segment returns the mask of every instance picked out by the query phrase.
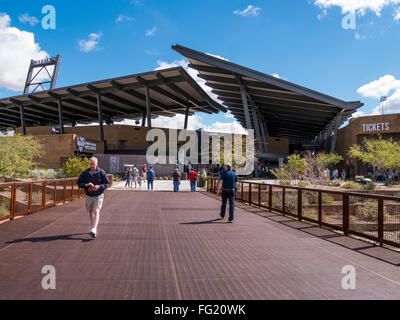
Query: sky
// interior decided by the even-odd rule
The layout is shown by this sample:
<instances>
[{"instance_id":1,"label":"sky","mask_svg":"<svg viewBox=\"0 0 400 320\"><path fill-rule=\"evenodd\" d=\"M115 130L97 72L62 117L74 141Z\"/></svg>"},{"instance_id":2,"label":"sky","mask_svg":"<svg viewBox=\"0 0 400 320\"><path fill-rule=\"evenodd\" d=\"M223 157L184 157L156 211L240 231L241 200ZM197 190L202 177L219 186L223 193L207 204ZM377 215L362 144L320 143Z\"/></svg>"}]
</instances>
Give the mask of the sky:
<instances>
[{"instance_id":1,"label":"sky","mask_svg":"<svg viewBox=\"0 0 400 320\"><path fill-rule=\"evenodd\" d=\"M172 45L178 44L200 51L219 56L225 59L347 101L361 100L365 105L355 116L381 114L380 97L385 95L384 113L400 113L400 40L400 0L256 0L252 1L192 0L156 0L20 1L0 0L0 98L20 94L24 85L30 59L39 59L60 54L62 59L56 86L60 87L154 70L158 68L180 65L187 68L187 59L171 49ZM219 131L244 132L242 128L230 114L207 115L200 113L189 119L189 129L200 128ZM183 116L172 119L161 118L153 122L153 126L183 127ZM196 78L196 73L189 69L190 74ZM211 91L200 82L206 91Z\"/></svg>"}]
</instances>

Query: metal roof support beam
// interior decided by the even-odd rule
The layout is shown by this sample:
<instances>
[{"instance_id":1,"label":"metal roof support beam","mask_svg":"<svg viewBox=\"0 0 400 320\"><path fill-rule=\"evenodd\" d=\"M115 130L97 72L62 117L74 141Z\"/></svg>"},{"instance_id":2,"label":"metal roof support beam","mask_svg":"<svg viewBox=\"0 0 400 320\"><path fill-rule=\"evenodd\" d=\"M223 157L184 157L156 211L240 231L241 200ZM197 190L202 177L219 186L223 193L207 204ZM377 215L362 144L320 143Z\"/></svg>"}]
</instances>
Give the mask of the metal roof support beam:
<instances>
[{"instance_id":1,"label":"metal roof support beam","mask_svg":"<svg viewBox=\"0 0 400 320\"><path fill-rule=\"evenodd\" d=\"M189 107L186 107L185 117L184 126L184 130L187 130L188 124L189 111Z\"/></svg>"},{"instance_id":2,"label":"metal roof support beam","mask_svg":"<svg viewBox=\"0 0 400 320\"><path fill-rule=\"evenodd\" d=\"M97 100L98 116L100 132L100 139L103 143L105 141L104 136L103 119L102 113L102 109L101 94L99 93L97 93Z\"/></svg>"},{"instance_id":3,"label":"metal roof support beam","mask_svg":"<svg viewBox=\"0 0 400 320\"><path fill-rule=\"evenodd\" d=\"M263 116L259 115L260 116L261 132L262 137L264 146L264 152L267 153L268 151L267 141L266 134L266 127L265 129L266 124L264 119Z\"/></svg>"},{"instance_id":4,"label":"metal roof support beam","mask_svg":"<svg viewBox=\"0 0 400 320\"><path fill-rule=\"evenodd\" d=\"M334 132L332 140L331 148L330 152L333 153L335 152L337 139L339 127L341 123L342 115L343 110L341 113L339 113L336 119L336 123Z\"/></svg>"},{"instance_id":5,"label":"metal roof support beam","mask_svg":"<svg viewBox=\"0 0 400 320\"><path fill-rule=\"evenodd\" d=\"M64 128L63 113L63 109L62 102L61 98L58 98L58 105L59 119L61 134L64 134Z\"/></svg>"},{"instance_id":6,"label":"metal roof support beam","mask_svg":"<svg viewBox=\"0 0 400 320\"><path fill-rule=\"evenodd\" d=\"M146 112L144 112L143 115L142 121L142 125L140 126L145 127L146 119Z\"/></svg>"},{"instance_id":7,"label":"metal roof support beam","mask_svg":"<svg viewBox=\"0 0 400 320\"><path fill-rule=\"evenodd\" d=\"M250 103L251 103L253 118L254 121L256 134L258 147L259 147L259 151L262 153L264 152L261 134L259 124L259 117L257 113L257 109L256 106L250 96L249 97Z\"/></svg>"},{"instance_id":8,"label":"metal roof support beam","mask_svg":"<svg viewBox=\"0 0 400 320\"><path fill-rule=\"evenodd\" d=\"M20 110L21 120L22 132L23 136L26 136L26 128L25 119L24 108L21 104L20 106Z\"/></svg>"},{"instance_id":9,"label":"metal roof support beam","mask_svg":"<svg viewBox=\"0 0 400 320\"><path fill-rule=\"evenodd\" d=\"M235 76L237 81L238 82L240 86L240 90L241 94L243 107L244 109L246 124L247 129L252 129L251 121L250 119L250 115L247 98L247 94L246 89L242 82L241 78L239 76Z\"/></svg>"},{"instance_id":10,"label":"metal roof support beam","mask_svg":"<svg viewBox=\"0 0 400 320\"><path fill-rule=\"evenodd\" d=\"M333 128L333 121L335 121L336 118L335 118L330 123L326 129L326 134L324 142L325 146L325 151L328 152L329 152L330 145L332 132Z\"/></svg>"},{"instance_id":11,"label":"metal roof support beam","mask_svg":"<svg viewBox=\"0 0 400 320\"><path fill-rule=\"evenodd\" d=\"M152 127L151 122L151 109L150 96L149 87L150 86L146 85L145 90L146 101L146 105L147 119L148 128L150 131Z\"/></svg>"}]
</instances>

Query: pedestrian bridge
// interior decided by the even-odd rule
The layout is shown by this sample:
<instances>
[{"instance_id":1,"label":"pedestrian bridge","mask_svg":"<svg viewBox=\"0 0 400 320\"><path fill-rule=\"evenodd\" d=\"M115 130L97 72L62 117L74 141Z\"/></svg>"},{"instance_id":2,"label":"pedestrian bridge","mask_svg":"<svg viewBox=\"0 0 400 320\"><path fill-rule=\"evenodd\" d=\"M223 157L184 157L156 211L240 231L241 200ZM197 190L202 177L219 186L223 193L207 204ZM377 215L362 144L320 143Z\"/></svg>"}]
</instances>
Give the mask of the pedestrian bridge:
<instances>
[{"instance_id":1,"label":"pedestrian bridge","mask_svg":"<svg viewBox=\"0 0 400 320\"><path fill-rule=\"evenodd\" d=\"M106 194L98 231L98 238L93 241L87 233L89 229L89 219L84 207L84 198L63 204L11 221L0 224L0 299L215 299L220 300L257 299L400 299L400 253L386 249L324 229L242 204L237 205L234 225L218 220L220 200L210 193L132 192L121 190L109 190ZM46 290L42 289L42 268L47 265L54 266L56 273L56 290ZM341 284L346 274L342 274L343 267L354 266L356 273L356 290L345 290Z\"/></svg>"}]
</instances>

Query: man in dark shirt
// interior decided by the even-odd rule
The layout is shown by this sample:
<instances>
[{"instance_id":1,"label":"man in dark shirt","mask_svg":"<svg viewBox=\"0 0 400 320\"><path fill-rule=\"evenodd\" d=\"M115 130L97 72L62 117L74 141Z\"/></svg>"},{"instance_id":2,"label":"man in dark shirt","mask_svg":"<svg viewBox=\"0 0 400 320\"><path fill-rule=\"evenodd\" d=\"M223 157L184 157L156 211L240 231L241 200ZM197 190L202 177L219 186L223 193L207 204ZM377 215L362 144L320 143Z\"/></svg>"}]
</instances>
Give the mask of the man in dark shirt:
<instances>
[{"instance_id":1,"label":"man in dark shirt","mask_svg":"<svg viewBox=\"0 0 400 320\"><path fill-rule=\"evenodd\" d=\"M232 167L231 163L226 165L226 170L223 171L220 177L220 182L218 188L217 196L222 195L222 201L220 217L223 220L225 216L227 200L229 199L229 218L228 223L232 223L234 219L234 205L235 195L237 188L236 184L238 180L236 174L232 171Z\"/></svg>"},{"instance_id":2,"label":"man in dark shirt","mask_svg":"<svg viewBox=\"0 0 400 320\"><path fill-rule=\"evenodd\" d=\"M110 182L104 170L100 169L98 166L98 162L97 158L93 157L89 160L90 167L82 172L78 179L77 183L79 187L85 189L86 197L86 210L90 215L90 219L92 224L92 228L90 232L91 237L96 239L97 232L97 228L99 221L99 216L102 206L104 198L104 193L107 188L110 184Z\"/></svg>"}]
</instances>

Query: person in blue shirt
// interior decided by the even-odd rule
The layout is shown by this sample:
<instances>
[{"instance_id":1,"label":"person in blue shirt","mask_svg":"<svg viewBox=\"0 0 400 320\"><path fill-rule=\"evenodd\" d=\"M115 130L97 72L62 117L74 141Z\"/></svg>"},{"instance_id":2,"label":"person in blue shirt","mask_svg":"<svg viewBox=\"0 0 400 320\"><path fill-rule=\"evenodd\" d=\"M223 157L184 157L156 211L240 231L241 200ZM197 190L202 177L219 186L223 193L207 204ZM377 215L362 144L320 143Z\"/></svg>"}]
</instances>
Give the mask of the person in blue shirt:
<instances>
[{"instance_id":1,"label":"person in blue shirt","mask_svg":"<svg viewBox=\"0 0 400 320\"><path fill-rule=\"evenodd\" d=\"M228 223L232 223L234 219L234 210L235 206L234 204L235 198L235 194L237 190L237 182L238 182L236 174L232 170L232 165L227 163L226 168L221 174L220 178L220 182L218 188L217 196L222 195L222 203L221 208L220 219L224 219L226 211L226 205L229 198L229 218Z\"/></svg>"},{"instance_id":2,"label":"person in blue shirt","mask_svg":"<svg viewBox=\"0 0 400 320\"><path fill-rule=\"evenodd\" d=\"M89 234L94 238L96 238L97 232L97 228L99 220L100 211L102 207L104 198L104 193L110 184L110 182L104 170L98 167L98 162L97 158L93 157L89 161L90 167L82 172L78 178L77 183L80 188L84 188L86 195L86 210L90 215L90 219L92 224L92 228Z\"/></svg>"},{"instance_id":3,"label":"person in blue shirt","mask_svg":"<svg viewBox=\"0 0 400 320\"><path fill-rule=\"evenodd\" d=\"M153 190L153 186L155 177L155 173L151 165L149 169L147 172L148 191L150 191L150 186L151 188L152 192Z\"/></svg>"}]
</instances>

